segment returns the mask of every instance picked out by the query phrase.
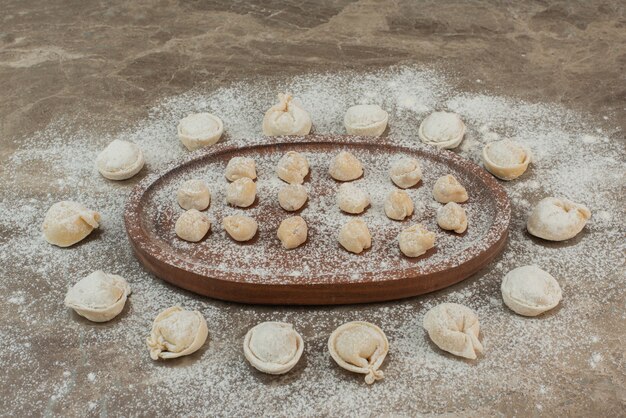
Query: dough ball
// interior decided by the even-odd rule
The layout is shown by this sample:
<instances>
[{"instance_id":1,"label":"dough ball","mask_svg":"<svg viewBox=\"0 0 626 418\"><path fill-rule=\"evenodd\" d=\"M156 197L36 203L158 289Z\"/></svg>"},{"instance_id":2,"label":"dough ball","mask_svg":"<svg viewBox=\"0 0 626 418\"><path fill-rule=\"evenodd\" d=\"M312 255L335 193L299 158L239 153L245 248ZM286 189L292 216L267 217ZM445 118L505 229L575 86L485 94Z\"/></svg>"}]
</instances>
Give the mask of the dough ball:
<instances>
[{"instance_id":1,"label":"dough ball","mask_svg":"<svg viewBox=\"0 0 626 418\"><path fill-rule=\"evenodd\" d=\"M282 187L278 193L278 200L280 205L284 210L291 211L296 211L300 209L306 202L308 198L307 191L305 187L301 185L297 184L290 184Z\"/></svg>"},{"instance_id":2,"label":"dough ball","mask_svg":"<svg viewBox=\"0 0 626 418\"><path fill-rule=\"evenodd\" d=\"M388 113L379 106L377 105L356 105L349 108L346 113L344 119L344 123L348 134L355 135L378 137L383 133L387 125L388 119Z\"/></svg>"},{"instance_id":3,"label":"dough ball","mask_svg":"<svg viewBox=\"0 0 626 418\"><path fill-rule=\"evenodd\" d=\"M451 202L461 203L468 200L468 195L466 190L457 180L453 175L446 175L439 178L436 182L433 188L433 195L434 199L443 204Z\"/></svg>"},{"instance_id":4,"label":"dough ball","mask_svg":"<svg viewBox=\"0 0 626 418\"><path fill-rule=\"evenodd\" d=\"M343 150L332 159L329 169L329 173L334 180L343 181L349 181L357 179L363 175L363 168L361 163L352 153Z\"/></svg>"},{"instance_id":5,"label":"dough ball","mask_svg":"<svg viewBox=\"0 0 626 418\"><path fill-rule=\"evenodd\" d=\"M222 222L224 230L235 240L241 242L250 240L256 235L258 227L257 222L251 217L239 215L225 217Z\"/></svg>"},{"instance_id":6,"label":"dough ball","mask_svg":"<svg viewBox=\"0 0 626 418\"><path fill-rule=\"evenodd\" d=\"M98 270L85 277L79 281L67 292L64 303L68 307L74 309L76 313L94 322L105 322L111 320L123 310L127 297L131 292L130 287L125 279L120 276L103 272Z\"/></svg>"},{"instance_id":7,"label":"dough ball","mask_svg":"<svg viewBox=\"0 0 626 418\"><path fill-rule=\"evenodd\" d=\"M527 265L515 269L511 271L504 277L501 287L502 296L505 304L512 310L520 315L529 316L536 316L541 314L556 307L562 298L561 288L556 280L548 273L535 265Z\"/></svg>"},{"instance_id":8,"label":"dough ball","mask_svg":"<svg viewBox=\"0 0 626 418\"><path fill-rule=\"evenodd\" d=\"M153 360L175 358L191 354L199 349L204 343L208 336L208 329L206 321L199 311L188 311L176 306L163 310L154 320L151 333L147 340L147 344L150 351L150 355Z\"/></svg>"},{"instance_id":9,"label":"dough ball","mask_svg":"<svg viewBox=\"0 0 626 418\"><path fill-rule=\"evenodd\" d=\"M354 219L347 222L339 231L338 240L341 245L348 251L358 254L362 252L363 250L371 247L371 237L370 232L365 222L359 219Z\"/></svg>"},{"instance_id":10,"label":"dough ball","mask_svg":"<svg viewBox=\"0 0 626 418\"><path fill-rule=\"evenodd\" d=\"M223 133L223 124L220 118L209 113L204 112L190 115L180 120L178 127L178 135L180 140L186 148L192 151L207 146L212 145L219 141Z\"/></svg>"},{"instance_id":11,"label":"dough ball","mask_svg":"<svg viewBox=\"0 0 626 418\"><path fill-rule=\"evenodd\" d=\"M410 188L417 184L422 179L422 174L420 166L417 160L413 158L405 157L394 162L391 167L389 174L392 181L400 188Z\"/></svg>"},{"instance_id":12,"label":"dough ball","mask_svg":"<svg viewBox=\"0 0 626 418\"><path fill-rule=\"evenodd\" d=\"M285 249L292 249L297 247L304 243L307 238L308 228L306 223L302 217L298 216L293 216L282 221L277 231L277 235L282 244Z\"/></svg>"},{"instance_id":13,"label":"dough ball","mask_svg":"<svg viewBox=\"0 0 626 418\"><path fill-rule=\"evenodd\" d=\"M351 183L344 183L339 187L337 195L337 202L340 209L345 212L352 214L361 214L370 204L370 198L367 192Z\"/></svg>"},{"instance_id":14,"label":"dough ball","mask_svg":"<svg viewBox=\"0 0 626 418\"><path fill-rule=\"evenodd\" d=\"M449 149L455 148L460 144L463 139L466 129L465 125L458 114L447 112L434 112L424 119L419 128L418 135L423 142L440 148Z\"/></svg>"},{"instance_id":15,"label":"dough ball","mask_svg":"<svg viewBox=\"0 0 626 418\"><path fill-rule=\"evenodd\" d=\"M425 315L423 321L423 325L432 341L441 349L458 356L470 359L476 359L476 353L483 353L483 347L478 338L480 330L478 319L475 313L470 309L462 305L454 303L443 303L429 310Z\"/></svg>"},{"instance_id":16,"label":"dough ball","mask_svg":"<svg viewBox=\"0 0 626 418\"><path fill-rule=\"evenodd\" d=\"M466 231L468 225L466 212L461 206L454 202L449 202L438 210L437 215L437 222L440 227L445 230L451 230L460 234Z\"/></svg>"},{"instance_id":17,"label":"dough ball","mask_svg":"<svg viewBox=\"0 0 626 418\"><path fill-rule=\"evenodd\" d=\"M201 211L206 209L209 207L211 199L211 194L205 182L198 179L192 179L184 182L177 192L177 200L180 206L184 209L196 209Z\"/></svg>"},{"instance_id":18,"label":"dough ball","mask_svg":"<svg viewBox=\"0 0 626 418\"><path fill-rule=\"evenodd\" d=\"M532 211L527 222L527 229L533 235L546 240L555 241L562 241L570 239L577 235L584 227L591 216L589 209L584 206L565 199L552 197L548 197L541 200Z\"/></svg>"},{"instance_id":19,"label":"dough ball","mask_svg":"<svg viewBox=\"0 0 626 418\"><path fill-rule=\"evenodd\" d=\"M402 221L413 214L414 209L414 205L409 195L405 191L399 190L394 190L387 195L384 206L385 213L390 219Z\"/></svg>"},{"instance_id":20,"label":"dough ball","mask_svg":"<svg viewBox=\"0 0 626 418\"><path fill-rule=\"evenodd\" d=\"M68 247L80 241L89 235L93 230L99 226L100 214L86 208L81 204L71 201L61 201L51 206L45 216L42 227L44 236L47 241L52 244L61 247Z\"/></svg>"},{"instance_id":21,"label":"dough ball","mask_svg":"<svg viewBox=\"0 0 626 418\"><path fill-rule=\"evenodd\" d=\"M281 158L276 168L276 172L279 178L290 184L302 184L309 171L309 165L305 156L297 152L289 151Z\"/></svg>"},{"instance_id":22,"label":"dough ball","mask_svg":"<svg viewBox=\"0 0 626 418\"><path fill-rule=\"evenodd\" d=\"M435 246L435 241L436 237L435 233L428 231L422 224L416 224L403 230L399 235L399 245L402 253L408 257L418 257L426 253L427 251Z\"/></svg>"},{"instance_id":23,"label":"dough ball","mask_svg":"<svg viewBox=\"0 0 626 418\"><path fill-rule=\"evenodd\" d=\"M309 114L294 100L291 94L286 93L284 94L278 94L279 103L271 107L265 114L262 127L264 135L269 136L294 135L306 135L310 132L312 125Z\"/></svg>"},{"instance_id":24,"label":"dough ball","mask_svg":"<svg viewBox=\"0 0 626 418\"><path fill-rule=\"evenodd\" d=\"M230 182L235 181L242 178L248 178L253 180L257 178L255 162L252 158L242 157L233 157L228 163L225 172L225 176Z\"/></svg>"},{"instance_id":25,"label":"dough ball","mask_svg":"<svg viewBox=\"0 0 626 418\"><path fill-rule=\"evenodd\" d=\"M256 197L256 185L254 181L247 177L243 177L229 184L226 191L226 202L234 206L243 208L251 206L254 202Z\"/></svg>"},{"instance_id":26,"label":"dough ball","mask_svg":"<svg viewBox=\"0 0 626 418\"><path fill-rule=\"evenodd\" d=\"M175 224L175 231L178 237L186 241L193 242L198 242L207 234L211 227L211 223L208 217L204 214L195 209L190 209L183 213L178 219Z\"/></svg>"},{"instance_id":27,"label":"dough ball","mask_svg":"<svg viewBox=\"0 0 626 418\"><path fill-rule=\"evenodd\" d=\"M482 157L485 168L495 176L503 180L512 180L520 176L526 171L531 159L531 153L524 147L508 139L494 142L488 144L483 148Z\"/></svg>"},{"instance_id":28,"label":"dough ball","mask_svg":"<svg viewBox=\"0 0 626 418\"><path fill-rule=\"evenodd\" d=\"M101 175L111 180L123 180L131 178L139 172L143 167L145 162L142 150L136 144L126 141L118 140L114 140L99 154L96 160L96 166Z\"/></svg>"}]
</instances>

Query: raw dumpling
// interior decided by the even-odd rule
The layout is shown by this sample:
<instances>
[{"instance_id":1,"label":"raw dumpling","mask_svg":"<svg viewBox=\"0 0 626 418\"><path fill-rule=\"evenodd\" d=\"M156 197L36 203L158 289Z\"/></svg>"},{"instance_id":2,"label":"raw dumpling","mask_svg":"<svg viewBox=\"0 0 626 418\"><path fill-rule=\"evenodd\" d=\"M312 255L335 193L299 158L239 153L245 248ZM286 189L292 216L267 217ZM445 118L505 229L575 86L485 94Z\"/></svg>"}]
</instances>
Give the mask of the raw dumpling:
<instances>
[{"instance_id":1,"label":"raw dumpling","mask_svg":"<svg viewBox=\"0 0 626 418\"><path fill-rule=\"evenodd\" d=\"M548 197L541 200L532 211L527 222L527 229L533 235L546 240L555 241L563 241L574 237L583 229L587 221L591 216L589 209L582 205L570 201L566 199L561 199L552 197Z\"/></svg>"},{"instance_id":2,"label":"raw dumpling","mask_svg":"<svg viewBox=\"0 0 626 418\"><path fill-rule=\"evenodd\" d=\"M284 94L278 94L279 103L271 107L265 114L262 127L263 134L267 136L294 135L306 135L310 132L312 124L308 113L294 101L291 94L286 93Z\"/></svg>"},{"instance_id":3,"label":"raw dumpling","mask_svg":"<svg viewBox=\"0 0 626 418\"><path fill-rule=\"evenodd\" d=\"M548 273L535 265L527 265L515 269L511 271L504 277L501 287L502 296L505 304L512 310L520 315L529 316L537 316L557 306L562 297L561 289L557 281Z\"/></svg>"},{"instance_id":4,"label":"raw dumpling","mask_svg":"<svg viewBox=\"0 0 626 418\"><path fill-rule=\"evenodd\" d=\"M64 303L68 307L73 309L80 315L94 322L105 322L111 320L123 310L127 297L131 292L130 287L125 279L119 275L109 274L99 270L93 272L79 281L71 288L67 292Z\"/></svg>"},{"instance_id":5,"label":"raw dumpling","mask_svg":"<svg viewBox=\"0 0 626 418\"><path fill-rule=\"evenodd\" d=\"M51 206L45 216L42 227L44 236L49 243L62 247L68 247L80 241L89 235L93 230L99 226L100 214L86 208L81 204L71 201L61 201Z\"/></svg>"},{"instance_id":6,"label":"raw dumpling","mask_svg":"<svg viewBox=\"0 0 626 418\"><path fill-rule=\"evenodd\" d=\"M405 191L399 190L394 190L387 195L384 206L385 213L390 219L402 221L407 217L412 215L414 210L414 204L410 197Z\"/></svg>"},{"instance_id":7,"label":"raw dumpling","mask_svg":"<svg viewBox=\"0 0 626 418\"><path fill-rule=\"evenodd\" d=\"M242 157L234 157L229 160L225 172L225 177L230 181L235 181L241 178L248 178L253 180L257 178L255 162L252 158Z\"/></svg>"},{"instance_id":8,"label":"raw dumpling","mask_svg":"<svg viewBox=\"0 0 626 418\"><path fill-rule=\"evenodd\" d=\"M371 384L378 380L382 379L384 375L382 371L378 370L387 355L389 348L389 344L385 335L381 329L375 325L367 322L357 321L353 321L342 325L335 330L331 335L328 342L328 346L331 356L339 366L347 370L357 373L366 374L365 383Z\"/></svg>"},{"instance_id":9,"label":"raw dumpling","mask_svg":"<svg viewBox=\"0 0 626 418\"><path fill-rule=\"evenodd\" d=\"M220 118L209 113L204 112L190 115L180 120L178 127L178 135L180 140L186 148L192 151L206 146L215 144L221 138L223 131L223 123Z\"/></svg>"},{"instance_id":10,"label":"raw dumpling","mask_svg":"<svg viewBox=\"0 0 626 418\"><path fill-rule=\"evenodd\" d=\"M458 182L454 176L450 175L446 175L439 178L436 182L433 188L433 195L434 199L441 203L447 203L452 202L461 203L468 200L468 195L466 189Z\"/></svg>"},{"instance_id":11,"label":"raw dumpling","mask_svg":"<svg viewBox=\"0 0 626 418\"><path fill-rule=\"evenodd\" d=\"M470 359L476 359L476 352L483 353L483 347L478 338L479 334L479 325L478 318L472 310L462 305L454 303L443 303L429 310L424 317L423 321L423 325L432 341L441 349L458 356Z\"/></svg>"},{"instance_id":12,"label":"raw dumpling","mask_svg":"<svg viewBox=\"0 0 626 418\"><path fill-rule=\"evenodd\" d=\"M508 139L494 142L488 144L483 148L482 157L485 168L495 176L503 180L512 180L522 175L526 170L531 160L531 154L527 149L516 143Z\"/></svg>"},{"instance_id":13,"label":"raw dumpling","mask_svg":"<svg viewBox=\"0 0 626 418\"><path fill-rule=\"evenodd\" d=\"M276 172L279 178L290 184L301 184L304 182L304 178L309 174L309 165L307 159L302 154L293 151L289 151L280 159L276 168Z\"/></svg>"},{"instance_id":14,"label":"raw dumpling","mask_svg":"<svg viewBox=\"0 0 626 418\"><path fill-rule=\"evenodd\" d=\"M345 181L351 181L363 176L363 168L361 162L352 154L350 152L342 151L332 159L329 169L329 173L334 180Z\"/></svg>"},{"instance_id":15,"label":"raw dumpling","mask_svg":"<svg viewBox=\"0 0 626 418\"><path fill-rule=\"evenodd\" d=\"M434 247L436 237L435 233L428 231L422 224L416 224L403 230L399 235L399 245L402 253L408 257L417 257L423 255L430 249Z\"/></svg>"},{"instance_id":16,"label":"raw dumpling","mask_svg":"<svg viewBox=\"0 0 626 418\"><path fill-rule=\"evenodd\" d=\"M183 185L177 190L177 200L180 206L184 209L189 210L189 209L204 210L209 207L211 199L211 194L205 182L198 179L192 179L183 183Z\"/></svg>"},{"instance_id":17,"label":"raw dumpling","mask_svg":"<svg viewBox=\"0 0 626 418\"><path fill-rule=\"evenodd\" d=\"M282 221L277 231L277 235L282 244L285 249L293 249L303 244L307 238L308 228L304 219L299 216L293 216Z\"/></svg>"},{"instance_id":18,"label":"raw dumpling","mask_svg":"<svg viewBox=\"0 0 626 418\"><path fill-rule=\"evenodd\" d=\"M190 209L182 214L175 223L175 232L180 239L191 242L198 242L207 234L211 227L211 223L208 217L204 214L195 209Z\"/></svg>"},{"instance_id":19,"label":"raw dumpling","mask_svg":"<svg viewBox=\"0 0 626 418\"><path fill-rule=\"evenodd\" d=\"M131 178L139 172L143 167L145 162L142 150L136 144L126 141L118 140L114 140L97 156L96 163L97 168L101 175L111 180L123 180Z\"/></svg>"},{"instance_id":20,"label":"raw dumpling","mask_svg":"<svg viewBox=\"0 0 626 418\"><path fill-rule=\"evenodd\" d=\"M413 158L405 157L394 162L391 167L389 174L392 181L399 187L404 189L409 188L417 184L422 179L422 174L420 166L417 160Z\"/></svg>"},{"instance_id":21,"label":"raw dumpling","mask_svg":"<svg viewBox=\"0 0 626 418\"><path fill-rule=\"evenodd\" d=\"M361 214L370 204L370 198L368 193L360 188L350 183L345 183L339 187L337 195L337 202L340 209L345 212L352 214Z\"/></svg>"},{"instance_id":22,"label":"raw dumpling","mask_svg":"<svg viewBox=\"0 0 626 418\"><path fill-rule=\"evenodd\" d=\"M257 232L258 226L257 222L252 217L238 215L224 217L222 222L224 230L235 240L240 242L247 241L253 238Z\"/></svg>"},{"instance_id":23,"label":"raw dumpling","mask_svg":"<svg viewBox=\"0 0 626 418\"><path fill-rule=\"evenodd\" d=\"M147 344L150 351L150 355L153 360L175 358L191 354L196 351L203 345L207 338L208 332L207 324L203 316L197 311L188 311L176 306L164 310L154 320L150 337L147 338Z\"/></svg>"},{"instance_id":24,"label":"raw dumpling","mask_svg":"<svg viewBox=\"0 0 626 418\"><path fill-rule=\"evenodd\" d=\"M468 225L466 212L461 206L454 202L449 202L438 210L437 215L437 222L440 227L445 230L452 230L455 232L460 234L466 231Z\"/></svg>"},{"instance_id":25,"label":"raw dumpling","mask_svg":"<svg viewBox=\"0 0 626 418\"><path fill-rule=\"evenodd\" d=\"M377 105L356 105L349 108L346 113L344 119L344 123L348 134L355 135L378 137L383 133L387 125L388 119L388 113L379 106Z\"/></svg>"},{"instance_id":26,"label":"raw dumpling","mask_svg":"<svg viewBox=\"0 0 626 418\"><path fill-rule=\"evenodd\" d=\"M443 112L434 112L424 119L419 128L418 134L422 142L442 148L447 149L452 149L457 147L463 139L466 129L465 125L457 113Z\"/></svg>"},{"instance_id":27,"label":"raw dumpling","mask_svg":"<svg viewBox=\"0 0 626 418\"><path fill-rule=\"evenodd\" d=\"M290 184L282 187L278 193L278 199L280 206L284 209L288 211L296 211L300 209L306 202L308 198L307 192L305 187L301 185L297 184Z\"/></svg>"},{"instance_id":28,"label":"raw dumpling","mask_svg":"<svg viewBox=\"0 0 626 418\"><path fill-rule=\"evenodd\" d=\"M338 238L339 243L348 251L358 254L362 252L363 250L371 247L371 236L368 228L364 221L358 219L354 219L347 222L339 231Z\"/></svg>"},{"instance_id":29,"label":"raw dumpling","mask_svg":"<svg viewBox=\"0 0 626 418\"><path fill-rule=\"evenodd\" d=\"M301 357L304 347L304 343L300 334L296 332L291 324L279 322L264 322L257 325L248 331L244 340L244 355L253 367L262 372L274 375L284 374L291 370L297 363Z\"/></svg>"},{"instance_id":30,"label":"raw dumpling","mask_svg":"<svg viewBox=\"0 0 626 418\"><path fill-rule=\"evenodd\" d=\"M234 206L243 208L251 206L254 202L256 198L256 183L248 177L243 177L229 184L226 191L226 202Z\"/></svg>"}]
</instances>

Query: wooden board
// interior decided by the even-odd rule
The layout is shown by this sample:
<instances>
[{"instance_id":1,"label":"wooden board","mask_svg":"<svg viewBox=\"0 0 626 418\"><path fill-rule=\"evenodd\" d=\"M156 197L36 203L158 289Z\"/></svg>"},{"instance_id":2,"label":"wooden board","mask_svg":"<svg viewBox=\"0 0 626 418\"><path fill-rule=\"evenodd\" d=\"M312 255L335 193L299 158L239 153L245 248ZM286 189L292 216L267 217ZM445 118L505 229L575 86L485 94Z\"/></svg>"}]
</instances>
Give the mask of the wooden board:
<instances>
[{"instance_id":1,"label":"wooden board","mask_svg":"<svg viewBox=\"0 0 626 418\"><path fill-rule=\"evenodd\" d=\"M505 247L510 217L510 203L504 190L493 177L481 168L455 154L419 144L404 146L393 145L378 139L343 136L312 136L264 139L262 143L238 148L224 144L200 150L162 174L149 176L134 188L125 210L125 222L129 238L137 256L147 269L163 280L197 293L219 299L247 303L308 305L359 303L405 298L441 289L465 279L488 264ZM368 224L373 240L372 248L358 255L347 252L337 243L336 234L341 225L354 216L342 213L335 204L335 195L339 183L331 179L327 172L330 159L341 150L349 150L363 162L366 174L354 183L370 192L372 205L361 217ZM273 171L277 161L287 151L299 151L309 158L311 172L304 184L309 193L309 202L297 213L307 221L310 235L305 245L293 250L284 250L275 234L281 220L294 215L278 206L276 193L283 184ZM183 211L176 202L176 190L186 179L201 178L209 184L213 199L207 213L213 224L208 236L198 243L186 243L174 234L174 223ZM396 188L387 175L390 162L402 156L415 157L422 165L423 179L416 187L407 190L416 205L415 214L403 222L390 220L384 215L383 204L385 195ZM439 229L436 223L436 211L441 205L432 199L432 185L443 174L453 174L467 189L471 199L461 205L468 211L469 229L461 235ZM223 175L226 164L234 156L247 156L255 159L257 167L258 200L248 209L231 208L224 202L224 192L228 183ZM396 237L401 230L419 221L437 234L437 246L421 257L408 259L399 250ZM253 216L259 224L259 232L249 243L236 243L221 229L221 218L236 213Z\"/></svg>"}]
</instances>

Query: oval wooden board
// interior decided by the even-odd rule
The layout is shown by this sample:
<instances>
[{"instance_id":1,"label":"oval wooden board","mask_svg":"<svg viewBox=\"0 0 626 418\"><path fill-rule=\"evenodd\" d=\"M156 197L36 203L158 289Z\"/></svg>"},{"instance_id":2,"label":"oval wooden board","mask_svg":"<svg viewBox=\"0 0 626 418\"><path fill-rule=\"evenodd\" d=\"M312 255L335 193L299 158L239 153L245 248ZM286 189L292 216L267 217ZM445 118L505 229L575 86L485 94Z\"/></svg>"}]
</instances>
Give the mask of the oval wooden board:
<instances>
[{"instance_id":1,"label":"oval wooden board","mask_svg":"<svg viewBox=\"0 0 626 418\"><path fill-rule=\"evenodd\" d=\"M239 148L224 144L201 150L159 176L149 176L134 188L125 210L125 223L130 241L139 260L153 273L164 280L191 291L214 298L245 303L310 305L360 303L405 298L441 289L467 278L490 262L505 247L510 217L510 203L504 190L493 177L476 165L451 152L439 150L416 143L409 147L393 145L379 139L344 136L311 136L304 137L265 138L262 143ZM330 159L341 150L349 150L363 162L365 175L355 183L370 192L372 205L361 217L368 225L373 238L372 248L358 255L347 252L336 241L337 230L353 216L342 213L334 201L339 183L331 179L327 172ZM309 228L308 241L295 250L284 250L276 236L276 230L282 220L295 214L284 211L278 204L276 194L283 185L273 171L282 154L292 150L306 154L312 169L304 184L309 193L309 202L297 213L307 221ZM198 244L181 241L174 233L174 223L183 211L176 202L176 191L182 182L192 178L203 178L211 189L212 201L207 213L213 224L210 233ZM410 156L419 160L423 173L422 182L407 191L416 205L415 213L402 223L385 217L383 206L385 195L396 188L387 176L390 161L402 156ZM432 199L432 186L439 176L451 173L467 188L470 200L462 205L468 213L469 225L467 232L460 235L441 230L436 223L436 211L441 205ZM223 175L226 164L234 155L255 158L257 166L257 201L248 210L229 207L224 200L227 181ZM397 235L403 229L419 221L437 234L436 247L419 258L407 258L398 250ZM229 238L221 226L222 217L238 213L252 216L259 222L259 232L249 243L238 243Z\"/></svg>"}]
</instances>

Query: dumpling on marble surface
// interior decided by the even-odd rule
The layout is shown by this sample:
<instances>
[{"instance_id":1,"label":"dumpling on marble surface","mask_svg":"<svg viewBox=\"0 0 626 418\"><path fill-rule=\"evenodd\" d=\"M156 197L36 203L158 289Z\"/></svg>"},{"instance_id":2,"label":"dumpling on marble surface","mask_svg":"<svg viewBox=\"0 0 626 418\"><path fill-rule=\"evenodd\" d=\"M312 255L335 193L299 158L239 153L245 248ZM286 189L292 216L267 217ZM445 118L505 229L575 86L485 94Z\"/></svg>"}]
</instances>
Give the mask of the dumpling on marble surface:
<instances>
[{"instance_id":1,"label":"dumpling on marble surface","mask_svg":"<svg viewBox=\"0 0 626 418\"><path fill-rule=\"evenodd\" d=\"M119 275L109 274L99 270L93 272L76 283L73 287L68 290L64 302L66 306L76 311L76 313L94 322L105 322L110 320L117 316L124 308L127 298L131 291L130 287L125 279Z\"/></svg>"},{"instance_id":2,"label":"dumpling on marble surface","mask_svg":"<svg viewBox=\"0 0 626 418\"><path fill-rule=\"evenodd\" d=\"M418 131L418 135L422 141L427 144L446 149L452 149L457 147L462 141L466 131L465 125L457 113L441 111L432 113L423 120Z\"/></svg>"},{"instance_id":3,"label":"dumpling on marble surface","mask_svg":"<svg viewBox=\"0 0 626 418\"><path fill-rule=\"evenodd\" d=\"M223 133L223 121L218 117L206 112L187 115L188 116L180 120L177 128L178 134L180 140L186 148L192 151L207 146L212 145L219 141Z\"/></svg>"},{"instance_id":4,"label":"dumpling on marble surface","mask_svg":"<svg viewBox=\"0 0 626 418\"><path fill-rule=\"evenodd\" d=\"M206 321L199 311L187 311L177 306L173 306L162 311L154 320L151 333L147 340L150 355L153 360L175 358L191 354L199 349L205 342L208 336L208 329Z\"/></svg>"},{"instance_id":5,"label":"dumpling on marble surface","mask_svg":"<svg viewBox=\"0 0 626 418\"><path fill-rule=\"evenodd\" d=\"M533 235L546 240L555 241L562 241L570 239L577 235L584 227L591 216L590 210L584 206L563 198L548 197L541 200L533 209L527 221L527 229Z\"/></svg>"},{"instance_id":6,"label":"dumpling on marble surface","mask_svg":"<svg viewBox=\"0 0 626 418\"><path fill-rule=\"evenodd\" d=\"M458 356L470 359L476 359L476 353L483 353L483 347L478 338L480 329L478 319L475 313L470 309L462 305L454 303L442 303L429 310L425 315L423 321L423 326L431 339L439 348Z\"/></svg>"},{"instance_id":7,"label":"dumpling on marble surface","mask_svg":"<svg viewBox=\"0 0 626 418\"><path fill-rule=\"evenodd\" d=\"M113 140L97 157L96 162L96 166L101 175L110 180L123 180L131 178L139 172L143 167L145 163L143 152L137 145L131 142L120 140Z\"/></svg>"},{"instance_id":8,"label":"dumpling on marble surface","mask_svg":"<svg viewBox=\"0 0 626 418\"><path fill-rule=\"evenodd\" d=\"M501 291L504 302L509 308L520 315L529 316L537 316L557 306L562 298L562 294L561 289L558 283L552 275L535 265L527 265L515 269L506 274L501 285Z\"/></svg>"},{"instance_id":9,"label":"dumpling on marble surface","mask_svg":"<svg viewBox=\"0 0 626 418\"><path fill-rule=\"evenodd\" d=\"M51 206L44 217L42 228L45 239L50 243L62 247L68 247L82 240L90 234L94 229L99 227L100 215L98 212L90 210L77 202L69 201L61 201Z\"/></svg>"},{"instance_id":10,"label":"dumpling on marble surface","mask_svg":"<svg viewBox=\"0 0 626 418\"><path fill-rule=\"evenodd\" d=\"M344 124L349 135L354 135L378 137L383 133L387 126L388 118L388 113L379 106L377 105L356 105L349 108L346 113L344 119Z\"/></svg>"},{"instance_id":11,"label":"dumpling on marble surface","mask_svg":"<svg viewBox=\"0 0 626 418\"><path fill-rule=\"evenodd\" d=\"M505 138L504 140L492 142L484 146L482 154L483 163L486 169L495 176L503 180L512 180L520 176L526 171L531 160L531 154L529 150L521 145Z\"/></svg>"},{"instance_id":12,"label":"dumpling on marble surface","mask_svg":"<svg viewBox=\"0 0 626 418\"><path fill-rule=\"evenodd\" d=\"M262 126L263 134L267 136L296 135L306 135L310 132L312 125L311 119L308 113L295 101L289 92L284 94L278 94L279 102L268 110L265 114Z\"/></svg>"},{"instance_id":13,"label":"dumpling on marble surface","mask_svg":"<svg viewBox=\"0 0 626 418\"><path fill-rule=\"evenodd\" d=\"M304 343L302 338L299 333L295 331L292 324L280 322L263 322L250 329L245 336L243 347L245 357L253 367L262 372L274 375L284 374L291 370L297 363L301 357L304 349Z\"/></svg>"}]
</instances>

